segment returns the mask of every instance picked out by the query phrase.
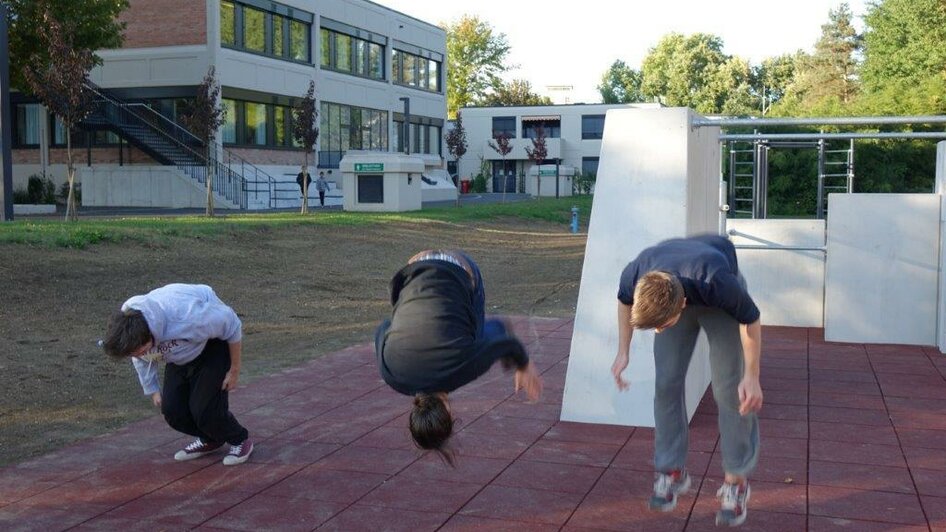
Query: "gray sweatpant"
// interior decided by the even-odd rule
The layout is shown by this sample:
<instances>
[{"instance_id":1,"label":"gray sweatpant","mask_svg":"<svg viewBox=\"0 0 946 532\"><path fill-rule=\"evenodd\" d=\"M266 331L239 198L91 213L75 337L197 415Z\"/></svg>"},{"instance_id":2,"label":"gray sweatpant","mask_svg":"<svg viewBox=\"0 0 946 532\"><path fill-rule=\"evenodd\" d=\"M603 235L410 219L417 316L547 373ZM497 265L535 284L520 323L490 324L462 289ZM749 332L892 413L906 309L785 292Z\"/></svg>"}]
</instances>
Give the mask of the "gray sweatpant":
<instances>
[{"instance_id":1,"label":"gray sweatpant","mask_svg":"<svg viewBox=\"0 0 946 532\"><path fill-rule=\"evenodd\" d=\"M693 305L685 308L677 324L656 335L654 344L656 373L655 408L655 467L657 471L666 472L684 468L688 449L688 424L685 402L685 378L700 329L705 329L709 340L712 387L718 410L718 422L721 439L722 464L725 473L746 477L755 469L759 452L759 433L758 420L755 412L745 416L739 414L738 385L744 373L744 360L738 322L724 311L715 308Z\"/></svg>"}]
</instances>

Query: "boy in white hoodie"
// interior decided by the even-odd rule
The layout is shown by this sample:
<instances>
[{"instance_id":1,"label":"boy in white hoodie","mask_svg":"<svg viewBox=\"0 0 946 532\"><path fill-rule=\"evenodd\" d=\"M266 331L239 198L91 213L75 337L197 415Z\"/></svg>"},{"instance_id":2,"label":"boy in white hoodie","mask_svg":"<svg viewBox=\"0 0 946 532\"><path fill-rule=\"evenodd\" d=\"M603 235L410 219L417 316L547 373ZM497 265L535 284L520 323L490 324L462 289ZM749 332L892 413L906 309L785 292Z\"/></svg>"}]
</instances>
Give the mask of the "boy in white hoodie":
<instances>
[{"instance_id":1,"label":"boy in white hoodie","mask_svg":"<svg viewBox=\"0 0 946 532\"><path fill-rule=\"evenodd\" d=\"M123 358L131 357L145 395L150 395L155 406L159 406L168 424L174 429L198 438L173 456L178 461L189 460L217 451L225 443L230 444L230 450L223 460L224 466L245 463L254 449L246 430L229 411L228 392L237 386L241 361L242 323L234 311L220 300L210 287L205 285L170 284L143 295L131 297L110 317L104 342L105 352L112 357ZM159 388L156 364L160 360L167 362L163 391Z\"/></svg>"}]
</instances>

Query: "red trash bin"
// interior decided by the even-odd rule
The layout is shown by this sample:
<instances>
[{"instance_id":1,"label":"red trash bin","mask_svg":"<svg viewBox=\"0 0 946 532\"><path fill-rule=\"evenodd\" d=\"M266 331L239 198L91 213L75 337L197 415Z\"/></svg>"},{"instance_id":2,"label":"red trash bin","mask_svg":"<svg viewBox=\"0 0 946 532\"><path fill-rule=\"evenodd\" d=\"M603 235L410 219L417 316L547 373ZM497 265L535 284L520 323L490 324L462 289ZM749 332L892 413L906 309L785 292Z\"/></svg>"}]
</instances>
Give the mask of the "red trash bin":
<instances>
[{"instance_id":1,"label":"red trash bin","mask_svg":"<svg viewBox=\"0 0 946 532\"><path fill-rule=\"evenodd\" d=\"M471 181L469 180L461 180L461 193L465 194L470 193L471 189Z\"/></svg>"}]
</instances>

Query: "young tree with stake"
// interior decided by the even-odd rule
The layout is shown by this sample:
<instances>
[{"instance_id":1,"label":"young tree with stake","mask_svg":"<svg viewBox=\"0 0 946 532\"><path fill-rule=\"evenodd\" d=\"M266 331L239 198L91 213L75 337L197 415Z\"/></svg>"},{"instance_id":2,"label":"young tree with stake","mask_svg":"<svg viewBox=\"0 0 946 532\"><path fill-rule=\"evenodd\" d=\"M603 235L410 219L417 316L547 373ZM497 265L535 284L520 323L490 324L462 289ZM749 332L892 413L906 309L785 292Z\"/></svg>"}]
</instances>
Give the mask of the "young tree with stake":
<instances>
[{"instance_id":1,"label":"young tree with stake","mask_svg":"<svg viewBox=\"0 0 946 532\"><path fill-rule=\"evenodd\" d=\"M527 147L525 148L528 158L535 164L537 172L537 182L536 199L541 198L541 170L540 165L544 162L547 157L547 149L545 132L543 127L540 125L535 128L535 136L531 139L532 143L532 148Z\"/></svg>"},{"instance_id":2,"label":"young tree with stake","mask_svg":"<svg viewBox=\"0 0 946 532\"><path fill-rule=\"evenodd\" d=\"M310 81L309 87L304 97L293 110L293 122L292 126L294 139L302 145L304 156L304 160L302 168L302 189L303 195L301 213L308 214L308 193L309 179L307 179L309 154L313 151L319 135L319 128L317 127L318 113L315 95L315 81Z\"/></svg>"},{"instance_id":3,"label":"young tree with stake","mask_svg":"<svg viewBox=\"0 0 946 532\"><path fill-rule=\"evenodd\" d=\"M220 86L215 77L215 69L212 65L198 87L196 97L185 108L185 112L180 121L199 139L205 148L204 153L206 168L206 188L207 194L206 215L210 217L214 216L213 185L215 140L218 130L225 121L226 111L219 103Z\"/></svg>"},{"instance_id":4,"label":"young tree with stake","mask_svg":"<svg viewBox=\"0 0 946 532\"><path fill-rule=\"evenodd\" d=\"M459 208L459 189L460 185L459 166L460 159L464 156L467 150L467 143L465 130L463 126L461 112L457 111L454 127L450 130L446 136L446 141L448 152L456 160L458 172L456 185L458 190L457 199L457 205Z\"/></svg>"},{"instance_id":5,"label":"young tree with stake","mask_svg":"<svg viewBox=\"0 0 946 532\"><path fill-rule=\"evenodd\" d=\"M508 188L508 175L506 165L506 156L512 151L512 147L510 145L510 136L504 131L502 132L494 133L493 141L488 141L488 145L501 156L503 164L503 189L502 202L505 202L506 189Z\"/></svg>"}]
</instances>

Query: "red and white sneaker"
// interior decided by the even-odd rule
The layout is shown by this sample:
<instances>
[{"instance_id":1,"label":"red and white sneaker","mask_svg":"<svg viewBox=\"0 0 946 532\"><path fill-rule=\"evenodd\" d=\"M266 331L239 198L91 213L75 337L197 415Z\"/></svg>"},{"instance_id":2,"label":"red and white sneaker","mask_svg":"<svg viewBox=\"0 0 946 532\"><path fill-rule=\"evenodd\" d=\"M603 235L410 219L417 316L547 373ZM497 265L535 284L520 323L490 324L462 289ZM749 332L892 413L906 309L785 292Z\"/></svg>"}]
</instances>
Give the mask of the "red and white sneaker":
<instances>
[{"instance_id":1,"label":"red and white sneaker","mask_svg":"<svg viewBox=\"0 0 946 532\"><path fill-rule=\"evenodd\" d=\"M238 445L231 445L229 453L224 457L223 462L224 465L234 465L241 464L247 461L254 449L254 446L251 440L248 439Z\"/></svg>"},{"instance_id":2,"label":"red and white sneaker","mask_svg":"<svg viewBox=\"0 0 946 532\"><path fill-rule=\"evenodd\" d=\"M669 473L659 473L655 474L654 492L649 501L649 509L662 512L670 512L676 507L679 495L686 494L690 488L691 482L690 478L686 470L676 470Z\"/></svg>"},{"instance_id":3,"label":"red and white sneaker","mask_svg":"<svg viewBox=\"0 0 946 532\"><path fill-rule=\"evenodd\" d=\"M724 483L718 491L717 496L721 503L721 509L716 515L716 525L733 527L741 525L745 522L747 515L747 504L750 497L751 491L748 481L742 484L736 484Z\"/></svg>"},{"instance_id":4,"label":"red and white sneaker","mask_svg":"<svg viewBox=\"0 0 946 532\"><path fill-rule=\"evenodd\" d=\"M177 452L174 456L174 459L178 461L185 461L195 459L215 451L222 447L222 443L204 442L200 437L193 442Z\"/></svg>"}]
</instances>

